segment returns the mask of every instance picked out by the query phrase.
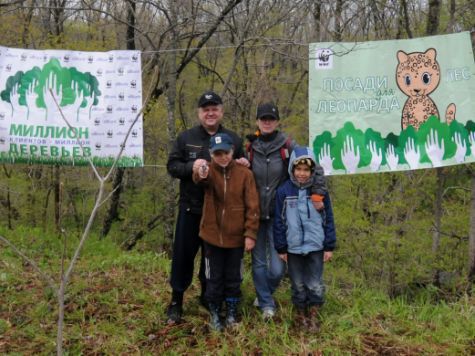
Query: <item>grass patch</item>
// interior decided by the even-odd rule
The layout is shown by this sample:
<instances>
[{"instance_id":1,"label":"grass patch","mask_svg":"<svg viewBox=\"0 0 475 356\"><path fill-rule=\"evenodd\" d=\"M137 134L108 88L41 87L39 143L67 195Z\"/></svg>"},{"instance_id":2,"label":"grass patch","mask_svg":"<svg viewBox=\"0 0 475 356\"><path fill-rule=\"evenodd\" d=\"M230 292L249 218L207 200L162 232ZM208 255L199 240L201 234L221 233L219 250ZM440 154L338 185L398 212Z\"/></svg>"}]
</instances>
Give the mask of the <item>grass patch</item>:
<instances>
[{"instance_id":1,"label":"grass patch","mask_svg":"<svg viewBox=\"0 0 475 356\"><path fill-rule=\"evenodd\" d=\"M337 263L329 264L326 270L327 287L327 302L322 310L320 332L312 334L294 327L292 305L290 301L289 280L285 278L276 295L279 306L275 321L264 323L258 310L252 306L254 296L249 256L246 257L246 271L243 284L242 321L237 329L219 334L210 331L207 325L207 312L198 304L199 286L197 279L185 295L185 322L171 327L166 325L164 312L170 297L170 290L168 282L170 261L164 254L121 251L113 242L92 237L87 243L69 287L66 300L65 334L65 349L71 354L223 354L270 354L281 355L296 354L331 355L364 354L406 355L423 354L475 354L475 298L466 294L448 301L437 301L434 296L435 291L424 289L414 298L399 297L391 299L382 291L366 288L357 277L339 272ZM37 277L32 269L21 261L8 248L1 246L0 254L0 354L50 354L55 352L57 306L54 295ZM57 236L47 236L37 231L19 229L7 236L48 271L59 271L60 242Z\"/></svg>"}]
</instances>

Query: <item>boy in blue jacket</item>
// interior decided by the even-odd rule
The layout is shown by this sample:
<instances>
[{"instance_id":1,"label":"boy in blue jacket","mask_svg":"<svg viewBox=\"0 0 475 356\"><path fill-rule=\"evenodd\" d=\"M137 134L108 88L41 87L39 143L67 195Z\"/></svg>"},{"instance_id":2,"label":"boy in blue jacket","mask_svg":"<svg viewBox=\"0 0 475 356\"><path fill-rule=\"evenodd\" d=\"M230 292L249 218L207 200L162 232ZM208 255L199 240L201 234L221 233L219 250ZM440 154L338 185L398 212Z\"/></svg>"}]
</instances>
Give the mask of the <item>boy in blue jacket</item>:
<instances>
[{"instance_id":1,"label":"boy in blue jacket","mask_svg":"<svg viewBox=\"0 0 475 356\"><path fill-rule=\"evenodd\" d=\"M291 281L292 302L297 310L297 324L316 332L319 326L317 316L319 307L324 303L325 288L322 277L323 271L323 264L331 259L336 242L336 238L332 208L330 198L327 191L324 197L324 209L321 213L313 208L311 197L312 178L315 173L316 161L312 150L307 147L296 147L292 153L289 163L289 179L278 188L276 195L276 207L274 225L274 245L279 255L288 265L288 271Z\"/></svg>"}]
</instances>

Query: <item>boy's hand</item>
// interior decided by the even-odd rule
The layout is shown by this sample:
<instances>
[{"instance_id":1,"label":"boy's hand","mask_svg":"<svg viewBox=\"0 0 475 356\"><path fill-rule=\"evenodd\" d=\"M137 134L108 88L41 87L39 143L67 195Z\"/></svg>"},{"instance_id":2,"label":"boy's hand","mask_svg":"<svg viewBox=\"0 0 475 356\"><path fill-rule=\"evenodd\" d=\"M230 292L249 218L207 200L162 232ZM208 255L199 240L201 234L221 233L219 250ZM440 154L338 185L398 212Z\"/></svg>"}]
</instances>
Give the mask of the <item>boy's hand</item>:
<instances>
[{"instance_id":1,"label":"boy's hand","mask_svg":"<svg viewBox=\"0 0 475 356\"><path fill-rule=\"evenodd\" d=\"M192 166L193 172L199 172L199 168L204 165L206 164L207 166L208 162L206 160L202 159L196 159L193 163L193 168Z\"/></svg>"},{"instance_id":2,"label":"boy's hand","mask_svg":"<svg viewBox=\"0 0 475 356\"><path fill-rule=\"evenodd\" d=\"M324 208L323 198L325 198L322 195L316 194L315 193L311 195L311 200L315 209L318 211L322 211Z\"/></svg>"},{"instance_id":3,"label":"boy's hand","mask_svg":"<svg viewBox=\"0 0 475 356\"><path fill-rule=\"evenodd\" d=\"M203 164L199 169L199 173L198 173L200 178L203 179L207 178L209 171L209 169L208 164Z\"/></svg>"},{"instance_id":4,"label":"boy's hand","mask_svg":"<svg viewBox=\"0 0 475 356\"><path fill-rule=\"evenodd\" d=\"M198 159L194 161L193 166L193 172L196 172L199 176L202 180L203 179L207 178L209 170L208 163L206 160L202 159Z\"/></svg>"},{"instance_id":5,"label":"boy's hand","mask_svg":"<svg viewBox=\"0 0 475 356\"><path fill-rule=\"evenodd\" d=\"M322 202L318 202L314 201L312 202L314 207L317 211L322 211L324 208L324 203Z\"/></svg>"},{"instance_id":6,"label":"boy's hand","mask_svg":"<svg viewBox=\"0 0 475 356\"><path fill-rule=\"evenodd\" d=\"M255 246L255 240L249 237L245 237L245 251L248 252L252 250Z\"/></svg>"},{"instance_id":7,"label":"boy's hand","mask_svg":"<svg viewBox=\"0 0 475 356\"><path fill-rule=\"evenodd\" d=\"M287 253L282 253L284 254L279 254L279 257L284 261L287 263Z\"/></svg>"},{"instance_id":8,"label":"boy's hand","mask_svg":"<svg viewBox=\"0 0 475 356\"><path fill-rule=\"evenodd\" d=\"M324 254L324 262L328 262L332 259L333 253L332 251L325 251Z\"/></svg>"}]
</instances>

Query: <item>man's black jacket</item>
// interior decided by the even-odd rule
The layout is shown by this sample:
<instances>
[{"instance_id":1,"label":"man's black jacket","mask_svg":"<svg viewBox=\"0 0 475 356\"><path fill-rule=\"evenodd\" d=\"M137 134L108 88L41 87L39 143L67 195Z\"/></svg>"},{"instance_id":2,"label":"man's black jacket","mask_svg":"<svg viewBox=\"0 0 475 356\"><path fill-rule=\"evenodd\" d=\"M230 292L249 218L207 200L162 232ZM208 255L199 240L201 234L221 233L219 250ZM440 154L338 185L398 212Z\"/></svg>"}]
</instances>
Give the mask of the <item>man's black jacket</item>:
<instances>
[{"instance_id":1,"label":"man's black jacket","mask_svg":"<svg viewBox=\"0 0 475 356\"><path fill-rule=\"evenodd\" d=\"M169 155L167 166L168 173L173 177L180 179L180 194L179 203L181 208L196 214L201 214L202 212L204 193L203 188L195 184L192 180L192 170L193 164L196 159L204 159L210 162L209 144L211 136L200 124L179 134ZM218 130L219 133L226 133L231 136L234 142L234 159L244 157L244 153L242 145L242 139L235 133L220 126Z\"/></svg>"}]
</instances>

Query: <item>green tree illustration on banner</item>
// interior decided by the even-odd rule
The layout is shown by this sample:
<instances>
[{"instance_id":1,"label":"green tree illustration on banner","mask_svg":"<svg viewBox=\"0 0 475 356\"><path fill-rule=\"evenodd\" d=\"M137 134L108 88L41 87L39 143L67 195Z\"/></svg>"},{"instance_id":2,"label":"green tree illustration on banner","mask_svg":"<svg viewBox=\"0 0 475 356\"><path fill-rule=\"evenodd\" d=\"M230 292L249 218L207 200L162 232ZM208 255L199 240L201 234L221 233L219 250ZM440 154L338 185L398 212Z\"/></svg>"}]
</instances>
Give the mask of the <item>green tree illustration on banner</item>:
<instances>
[{"instance_id":1,"label":"green tree illustration on banner","mask_svg":"<svg viewBox=\"0 0 475 356\"><path fill-rule=\"evenodd\" d=\"M370 168L373 173L379 170L380 166L386 164L386 159L384 154L386 147L386 141L382 138L380 133L370 128L366 130L365 135L365 145L367 150L363 151L362 155L369 154L369 158L363 157L362 158L363 161L370 161Z\"/></svg>"},{"instance_id":2,"label":"green tree illustration on banner","mask_svg":"<svg viewBox=\"0 0 475 356\"><path fill-rule=\"evenodd\" d=\"M424 162L431 163L433 167L439 167L443 165L442 161L454 156L456 148L455 144L451 139L451 135L450 130L447 124L440 122L436 116L431 116L428 120L421 125L418 133L420 140L420 142L425 144L420 146L421 150L421 157L420 162Z\"/></svg>"},{"instance_id":3,"label":"green tree illustration on banner","mask_svg":"<svg viewBox=\"0 0 475 356\"><path fill-rule=\"evenodd\" d=\"M454 120L449 126L451 137L452 142L455 143L456 149L454 157L457 163L462 163L465 161L465 157L471 155L471 144L469 138L469 133L464 125Z\"/></svg>"},{"instance_id":4,"label":"green tree illustration on banner","mask_svg":"<svg viewBox=\"0 0 475 356\"><path fill-rule=\"evenodd\" d=\"M357 168L366 166L370 163L371 155L365 144L365 136L361 130L355 128L352 122L346 122L342 129L338 130L334 141L334 145L332 151L332 157L334 157L333 167L337 169L345 169L347 173L355 173Z\"/></svg>"},{"instance_id":5,"label":"green tree illustration on banner","mask_svg":"<svg viewBox=\"0 0 475 356\"><path fill-rule=\"evenodd\" d=\"M18 112L21 112L20 106L27 107L27 120L33 110L39 111L43 108L46 122L58 116L56 101L60 106L65 108L65 113L69 117L73 117L78 122L81 108L91 117L91 110L93 106L98 104L98 98L101 94L98 79L88 72L84 73L80 72L75 68L63 68L58 59L52 58L49 62L44 65L42 69L35 67L24 73L20 71L7 79L5 90L0 93L1 99L11 104L12 108L12 116Z\"/></svg>"},{"instance_id":6,"label":"green tree illustration on banner","mask_svg":"<svg viewBox=\"0 0 475 356\"><path fill-rule=\"evenodd\" d=\"M349 122L345 123L343 128L337 131L336 137L332 137L330 132L326 131L316 137L313 144L314 151L319 162L325 170L325 174L331 174L335 169L344 170L348 173L354 173L358 168L365 167L372 172L380 171L386 166L391 172L400 169L402 165L407 165L409 169L415 169L422 168L428 164L433 167L441 167L444 161L452 159L457 163L464 163L467 157L475 155L475 122L469 121L464 125L454 120L448 125L440 121L436 116L432 116L416 130L412 125L401 131L400 136L390 132L384 139L375 129L368 128L363 135L362 131L355 128L353 124Z\"/></svg>"}]
</instances>

